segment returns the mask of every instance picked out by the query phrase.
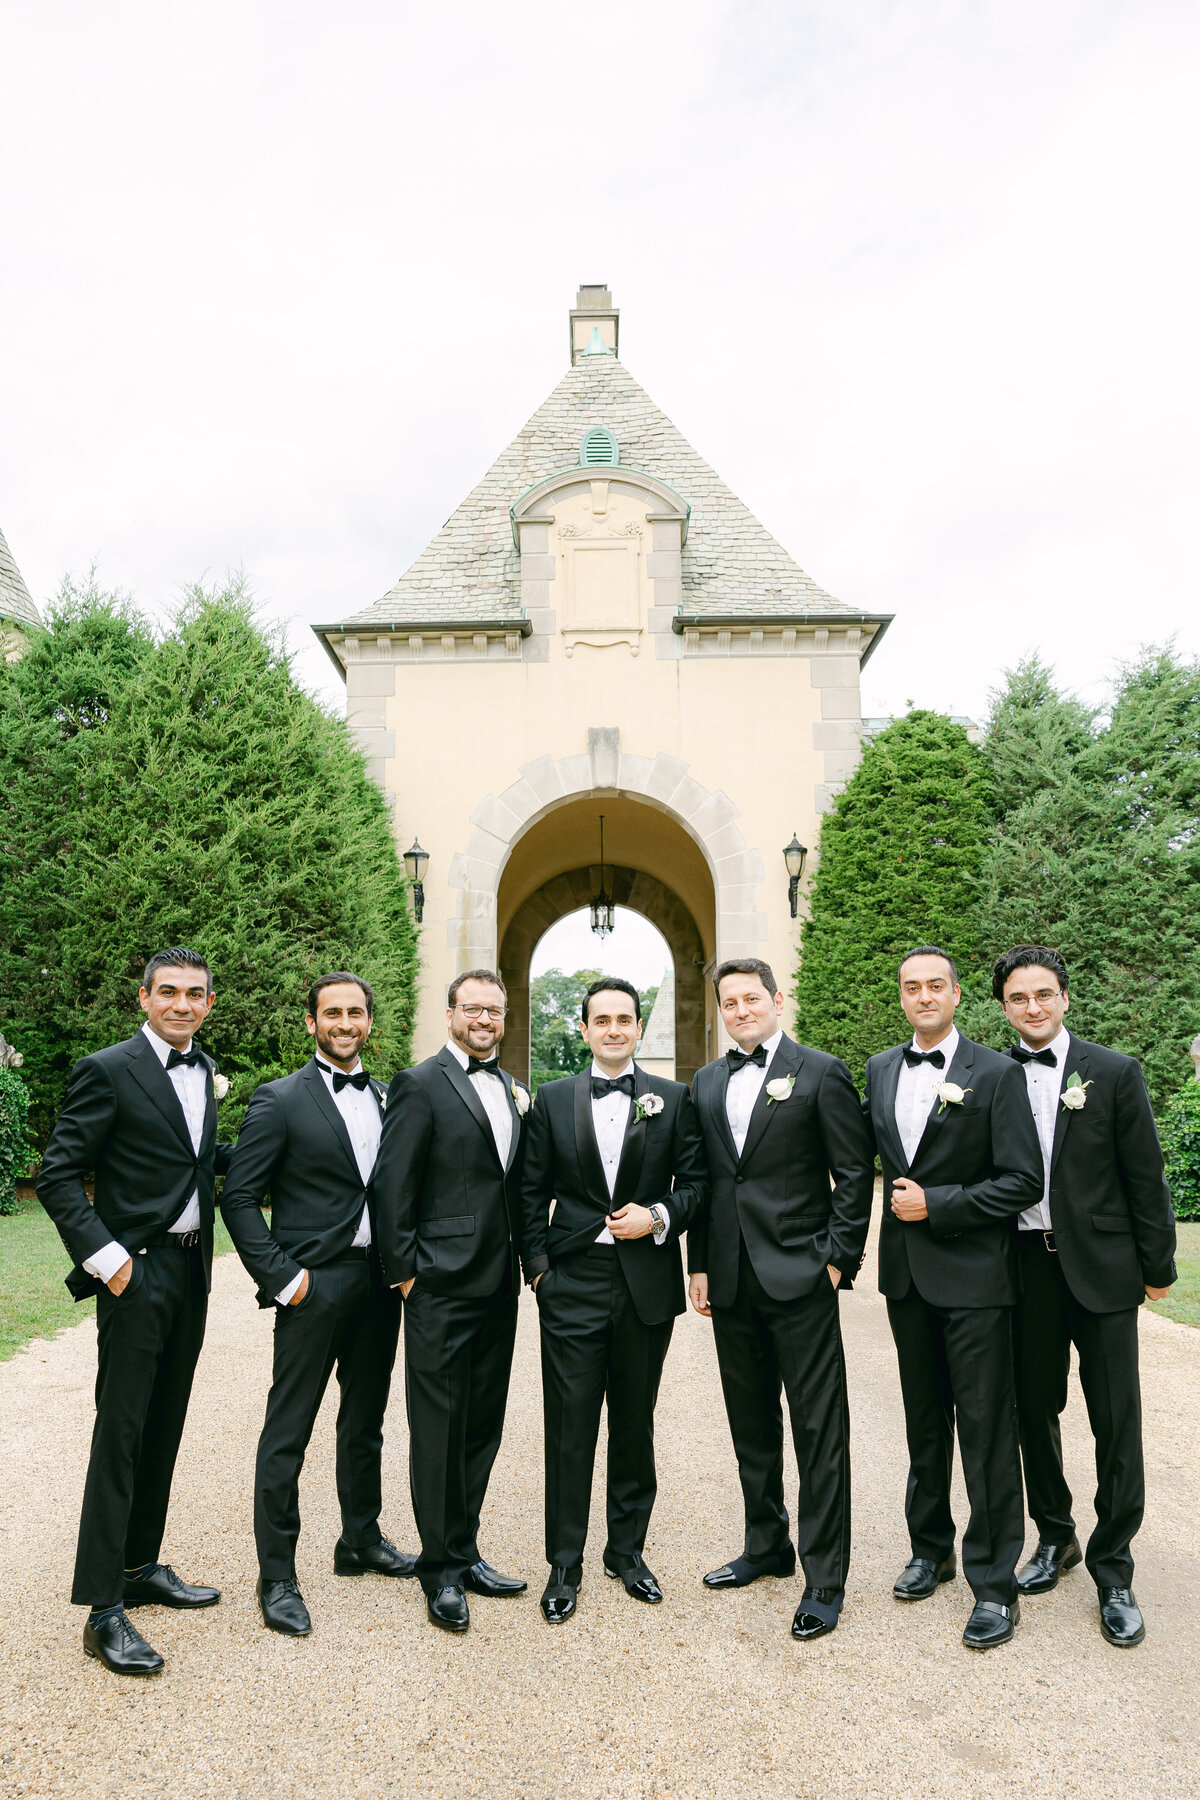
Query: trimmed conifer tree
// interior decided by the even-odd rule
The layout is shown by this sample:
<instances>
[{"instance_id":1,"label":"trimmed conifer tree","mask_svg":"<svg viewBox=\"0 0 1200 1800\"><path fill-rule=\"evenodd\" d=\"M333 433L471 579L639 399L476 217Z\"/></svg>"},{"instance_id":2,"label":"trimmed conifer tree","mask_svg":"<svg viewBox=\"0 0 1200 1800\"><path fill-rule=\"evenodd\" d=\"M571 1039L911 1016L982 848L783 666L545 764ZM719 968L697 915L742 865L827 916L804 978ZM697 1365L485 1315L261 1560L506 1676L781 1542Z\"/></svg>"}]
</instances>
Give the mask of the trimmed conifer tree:
<instances>
[{"instance_id":1,"label":"trimmed conifer tree","mask_svg":"<svg viewBox=\"0 0 1200 1800\"><path fill-rule=\"evenodd\" d=\"M975 916L980 862L992 814L992 781L987 763L962 726L939 714L918 709L891 724L866 747L861 762L824 821L796 985L796 1031L802 1040L845 1059L860 1083L868 1056L911 1034L898 1002L897 965L904 952L921 943L939 943L955 958L964 986L979 983L979 950Z\"/></svg>"}]
</instances>

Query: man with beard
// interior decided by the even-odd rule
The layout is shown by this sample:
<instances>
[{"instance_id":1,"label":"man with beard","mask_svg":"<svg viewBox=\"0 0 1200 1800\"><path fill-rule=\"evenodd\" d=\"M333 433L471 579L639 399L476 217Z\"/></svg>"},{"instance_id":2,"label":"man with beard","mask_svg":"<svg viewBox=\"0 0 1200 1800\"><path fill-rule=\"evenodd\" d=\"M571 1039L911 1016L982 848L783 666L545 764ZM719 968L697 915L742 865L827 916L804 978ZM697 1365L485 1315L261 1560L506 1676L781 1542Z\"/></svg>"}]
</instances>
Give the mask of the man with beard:
<instances>
[{"instance_id":1,"label":"man with beard","mask_svg":"<svg viewBox=\"0 0 1200 1800\"><path fill-rule=\"evenodd\" d=\"M389 1093L374 1187L385 1276L404 1293L406 1391L410 1436L410 1483L421 1548L417 1566L432 1624L455 1633L470 1627L466 1591L501 1598L523 1592L527 1583L499 1573L479 1556L478 1531L483 1501L502 1433L515 1335L519 1281L519 1172L523 1119L530 1093L500 1068L498 1055L507 1013L506 989L496 972L477 968L457 977L448 990L447 1043L433 1058L394 1077Z\"/></svg>"},{"instance_id":2,"label":"man with beard","mask_svg":"<svg viewBox=\"0 0 1200 1800\"><path fill-rule=\"evenodd\" d=\"M257 1589L264 1625L285 1635L307 1636L312 1623L296 1579L295 1551L300 1529L298 1482L309 1439L333 1368L341 1393L337 1423L337 1485L343 1528L333 1554L337 1575L412 1576L416 1559L397 1550L380 1532L382 1429L399 1332L400 1297L384 1283L374 1240L372 1179L382 1126L383 1091L361 1066L361 1052L371 1032L374 994L366 980L339 970L317 980L308 994L307 1031L315 1040L315 1054L301 1071L257 1088L249 1106L223 1193L222 1213L242 1261L258 1285L260 1307L275 1307L273 1376L255 1467L254 1526L260 1573ZM270 1196L270 1227L260 1208Z\"/></svg>"}]
</instances>

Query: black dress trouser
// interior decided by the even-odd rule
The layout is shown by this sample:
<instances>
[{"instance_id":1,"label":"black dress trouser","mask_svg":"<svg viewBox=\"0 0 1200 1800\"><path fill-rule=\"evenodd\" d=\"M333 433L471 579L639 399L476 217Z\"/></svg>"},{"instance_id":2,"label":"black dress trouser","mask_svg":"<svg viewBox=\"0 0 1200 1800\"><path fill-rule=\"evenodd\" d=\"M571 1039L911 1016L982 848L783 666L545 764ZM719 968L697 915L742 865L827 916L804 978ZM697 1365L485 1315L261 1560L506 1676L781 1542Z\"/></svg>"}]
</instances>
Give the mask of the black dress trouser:
<instances>
[{"instance_id":1,"label":"black dress trouser","mask_svg":"<svg viewBox=\"0 0 1200 1800\"><path fill-rule=\"evenodd\" d=\"M1019 1420L1028 1504L1041 1541L1062 1546L1074 1536L1071 1493L1063 1472L1060 1415L1067 1401L1071 1343L1078 1349L1079 1373L1095 1444L1097 1484L1095 1498L1097 1522L1086 1549L1086 1566L1098 1586L1131 1587L1134 1570L1129 1546L1142 1521L1145 1497L1138 1350L1138 1308L1094 1314L1074 1298L1063 1275L1058 1254L1048 1249L1041 1231L1020 1231L1018 1237L1022 1292L1015 1320Z\"/></svg>"},{"instance_id":2,"label":"black dress trouser","mask_svg":"<svg viewBox=\"0 0 1200 1800\"><path fill-rule=\"evenodd\" d=\"M301 1303L276 1307L272 1382L256 1459L254 1506L255 1539L262 1580L283 1580L295 1575L295 1549L300 1532L299 1481L306 1451L331 1373L336 1369L340 1392L336 1432L336 1477L344 1542L357 1549L380 1542L382 1426L398 1339L401 1306L398 1292L385 1286L374 1255L354 1254L347 1258L309 1269L309 1288Z\"/></svg>"},{"instance_id":3,"label":"black dress trouser","mask_svg":"<svg viewBox=\"0 0 1200 1800\"><path fill-rule=\"evenodd\" d=\"M743 1241L740 1247L737 1294L732 1306L713 1308L712 1315L720 1375L742 1485L746 1523L744 1555L758 1560L781 1551L789 1540L789 1522L783 1494L783 1430L780 1390L786 1391L800 1479L796 1521L797 1548L807 1585L844 1591L851 1543L851 1480L848 1403L837 1291L826 1274L812 1292L793 1300L775 1301L761 1287Z\"/></svg>"},{"instance_id":4,"label":"black dress trouser","mask_svg":"<svg viewBox=\"0 0 1200 1800\"><path fill-rule=\"evenodd\" d=\"M642 1554L657 1489L653 1434L654 1410L674 1319L647 1326L636 1312L615 1245L593 1244L584 1251L561 1259L537 1282L536 1297L539 1308L545 1433L546 1555L550 1565L580 1571L587 1537L595 1457L603 1401L608 1405L607 1498L607 1558L618 1569L635 1567Z\"/></svg>"},{"instance_id":5,"label":"black dress trouser","mask_svg":"<svg viewBox=\"0 0 1200 1800\"><path fill-rule=\"evenodd\" d=\"M95 1424L83 1499L71 1601L101 1609L121 1604L125 1572L159 1560L175 1463L186 1418L193 1377L205 1332L207 1297L202 1250L196 1247L163 1246L133 1256L130 1281L118 1297L103 1287L97 1297L98 1359Z\"/></svg>"},{"instance_id":6,"label":"black dress trouser","mask_svg":"<svg viewBox=\"0 0 1200 1800\"><path fill-rule=\"evenodd\" d=\"M478 1529L490 1475L501 1442L516 1331L517 1295L510 1278L493 1296L474 1298L431 1292L419 1275L404 1304L406 1397L410 1438L410 1483L413 1508L421 1545L416 1572L427 1595L445 1586L461 1586L466 1572L479 1558Z\"/></svg>"},{"instance_id":7,"label":"black dress trouser","mask_svg":"<svg viewBox=\"0 0 1200 1800\"><path fill-rule=\"evenodd\" d=\"M897 1350L910 1460L905 1509L913 1556L940 1562L955 1548L950 1492L955 1423L971 1512L962 1542L962 1568L976 1600L1011 1605L1016 1598L1015 1571L1024 1543L1025 1526L1013 1367L1012 1307L944 1308L927 1303L912 1284L904 1299L888 1298L888 1316Z\"/></svg>"}]
</instances>

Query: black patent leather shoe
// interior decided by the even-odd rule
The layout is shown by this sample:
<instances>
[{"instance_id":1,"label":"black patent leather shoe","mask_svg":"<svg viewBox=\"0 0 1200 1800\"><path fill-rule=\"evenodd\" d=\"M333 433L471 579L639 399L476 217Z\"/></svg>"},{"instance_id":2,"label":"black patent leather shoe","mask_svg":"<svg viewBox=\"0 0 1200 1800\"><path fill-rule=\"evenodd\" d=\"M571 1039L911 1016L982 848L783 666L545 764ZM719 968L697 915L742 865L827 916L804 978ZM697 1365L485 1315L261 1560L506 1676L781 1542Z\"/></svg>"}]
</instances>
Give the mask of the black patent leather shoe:
<instances>
[{"instance_id":1,"label":"black patent leather shoe","mask_svg":"<svg viewBox=\"0 0 1200 1800\"><path fill-rule=\"evenodd\" d=\"M334 1552L334 1573L339 1576L356 1577L371 1573L404 1579L413 1577L416 1571L417 1557L400 1551L384 1537L376 1545L355 1549L339 1539Z\"/></svg>"},{"instance_id":2,"label":"black patent leather shoe","mask_svg":"<svg viewBox=\"0 0 1200 1800\"><path fill-rule=\"evenodd\" d=\"M703 1576L703 1585L712 1590L742 1588L765 1576L789 1577L795 1573L796 1563L795 1547L790 1542L777 1553L758 1559L742 1556L732 1559L725 1565Z\"/></svg>"},{"instance_id":3,"label":"black patent leather shoe","mask_svg":"<svg viewBox=\"0 0 1200 1800\"><path fill-rule=\"evenodd\" d=\"M463 1588L459 1586L446 1586L427 1596L427 1611L430 1622L441 1629L454 1633L462 1633L468 1630L470 1622L469 1612Z\"/></svg>"},{"instance_id":4,"label":"black patent leather shoe","mask_svg":"<svg viewBox=\"0 0 1200 1800\"><path fill-rule=\"evenodd\" d=\"M283 1580L258 1580L256 1590L264 1623L270 1630L300 1638L311 1632L311 1619L295 1578L291 1577Z\"/></svg>"},{"instance_id":5,"label":"black patent leather shoe","mask_svg":"<svg viewBox=\"0 0 1200 1800\"><path fill-rule=\"evenodd\" d=\"M1074 1535L1068 1544L1058 1546L1039 1541L1033 1557L1023 1565L1016 1577L1018 1591L1022 1596L1050 1591L1057 1586L1061 1574L1077 1566L1082 1560L1083 1553L1077 1539Z\"/></svg>"},{"instance_id":6,"label":"black patent leather shoe","mask_svg":"<svg viewBox=\"0 0 1200 1800\"><path fill-rule=\"evenodd\" d=\"M896 1598L905 1601L918 1601L932 1596L940 1585L954 1579L957 1572L956 1556L953 1549L943 1561L937 1562L931 1559L912 1558L894 1584L893 1593Z\"/></svg>"},{"instance_id":7,"label":"black patent leather shoe","mask_svg":"<svg viewBox=\"0 0 1200 1800\"><path fill-rule=\"evenodd\" d=\"M95 1625L89 1617L83 1631L83 1647L88 1656L99 1660L113 1673L145 1677L160 1674L164 1667L164 1660L137 1631L121 1609L108 1614Z\"/></svg>"},{"instance_id":8,"label":"black patent leather shoe","mask_svg":"<svg viewBox=\"0 0 1200 1800\"><path fill-rule=\"evenodd\" d=\"M656 1577L640 1557L635 1565L626 1569L613 1566L606 1556L602 1562L607 1578L622 1580L628 1595L646 1604L659 1604L663 1596Z\"/></svg>"},{"instance_id":9,"label":"black patent leather shoe","mask_svg":"<svg viewBox=\"0 0 1200 1800\"><path fill-rule=\"evenodd\" d=\"M157 1564L133 1577L127 1576L124 1581L123 1602L126 1609L148 1605L185 1609L203 1608L215 1605L220 1599L220 1591L210 1587L185 1584L168 1565Z\"/></svg>"},{"instance_id":10,"label":"black patent leather shoe","mask_svg":"<svg viewBox=\"0 0 1200 1800\"><path fill-rule=\"evenodd\" d=\"M528 1585L526 1580L505 1576L480 1559L465 1572L464 1587L476 1594L493 1597L506 1597L525 1592Z\"/></svg>"},{"instance_id":11,"label":"black patent leather shoe","mask_svg":"<svg viewBox=\"0 0 1200 1800\"><path fill-rule=\"evenodd\" d=\"M556 1624L562 1623L575 1613L580 1582L580 1571L559 1566L553 1566L540 1602L542 1612L548 1623Z\"/></svg>"},{"instance_id":12,"label":"black patent leather shoe","mask_svg":"<svg viewBox=\"0 0 1200 1800\"><path fill-rule=\"evenodd\" d=\"M1019 1602L1015 1600L1010 1607L997 1602L977 1601L963 1634L963 1645L969 1649L983 1651L1011 1641L1020 1618Z\"/></svg>"},{"instance_id":13,"label":"black patent leather shoe","mask_svg":"<svg viewBox=\"0 0 1200 1800\"><path fill-rule=\"evenodd\" d=\"M1116 1647L1127 1648L1134 1647L1142 1642L1145 1636L1144 1620L1131 1589L1125 1588L1100 1588L1099 1596L1101 1632L1106 1641Z\"/></svg>"},{"instance_id":14,"label":"black patent leather shoe","mask_svg":"<svg viewBox=\"0 0 1200 1800\"><path fill-rule=\"evenodd\" d=\"M829 1634L835 1630L838 1622L837 1615L831 1620L807 1609L806 1602L811 1601L830 1608L840 1604L841 1595L838 1590L818 1588L806 1588L795 1614L791 1629L792 1637L799 1641L812 1641Z\"/></svg>"}]
</instances>

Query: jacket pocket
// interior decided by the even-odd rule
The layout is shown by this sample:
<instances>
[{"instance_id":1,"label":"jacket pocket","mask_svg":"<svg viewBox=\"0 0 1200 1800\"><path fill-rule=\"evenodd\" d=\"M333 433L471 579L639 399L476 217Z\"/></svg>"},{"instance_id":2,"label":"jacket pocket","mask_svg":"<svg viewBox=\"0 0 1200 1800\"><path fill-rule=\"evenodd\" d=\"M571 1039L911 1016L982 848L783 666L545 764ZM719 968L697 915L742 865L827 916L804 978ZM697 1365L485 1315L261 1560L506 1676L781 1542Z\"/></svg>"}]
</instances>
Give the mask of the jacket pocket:
<instances>
[{"instance_id":1,"label":"jacket pocket","mask_svg":"<svg viewBox=\"0 0 1200 1800\"><path fill-rule=\"evenodd\" d=\"M417 1233L419 1237L432 1238L449 1237L473 1234L475 1230L475 1219L472 1215L428 1219L418 1224Z\"/></svg>"},{"instance_id":2,"label":"jacket pocket","mask_svg":"<svg viewBox=\"0 0 1200 1800\"><path fill-rule=\"evenodd\" d=\"M1128 1217L1111 1214L1093 1214L1092 1219L1093 1227L1098 1230L1113 1233L1122 1233L1132 1235L1132 1225Z\"/></svg>"}]
</instances>

